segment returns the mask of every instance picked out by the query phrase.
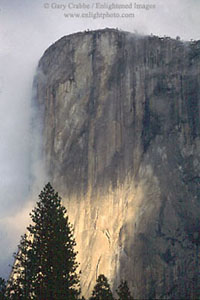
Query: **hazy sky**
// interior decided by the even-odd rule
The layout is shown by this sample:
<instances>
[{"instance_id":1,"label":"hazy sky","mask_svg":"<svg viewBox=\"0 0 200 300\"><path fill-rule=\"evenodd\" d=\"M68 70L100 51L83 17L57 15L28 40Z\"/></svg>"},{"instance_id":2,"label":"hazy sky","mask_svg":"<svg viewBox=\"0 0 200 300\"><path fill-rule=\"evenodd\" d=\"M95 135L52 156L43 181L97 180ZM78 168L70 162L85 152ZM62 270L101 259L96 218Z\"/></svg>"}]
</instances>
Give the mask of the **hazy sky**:
<instances>
[{"instance_id":1,"label":"hazy sky","mask_svg":"<svg viewBox=\"0 0 200 300\"><path fill-rule=\"evenodd\" d=\"M71 0L56 1L36 0L0 0L0 254L0 276L7 276L9 271L8 264L11 260L15 248L19 241L20 234L24 233L27 220L32 204L30 194L30 156L33 142L30 135L30 126L31 112L30 107L32 80L39 59L47 47L64 35L74 32L108 27L116 28L132 32L136 30L140 33L145 34L167 35L173 37L180 36L183 40L200 39L200 0L139 0L135 2L131 0L104 1L84 0L77 1ZM127 9L107 9L112 3L120 5L127 5ZM140 4L151 4L150 10L135 8ZM40 178L41 174L36 167L35 175ZM82 6L82 8L72 8L73 3ZM90 18L82 17L86 13L90 14ZM118 14L116 18L113 14ZM126 17L121 16L126 13Z\"/></svg>"}]
</instances>

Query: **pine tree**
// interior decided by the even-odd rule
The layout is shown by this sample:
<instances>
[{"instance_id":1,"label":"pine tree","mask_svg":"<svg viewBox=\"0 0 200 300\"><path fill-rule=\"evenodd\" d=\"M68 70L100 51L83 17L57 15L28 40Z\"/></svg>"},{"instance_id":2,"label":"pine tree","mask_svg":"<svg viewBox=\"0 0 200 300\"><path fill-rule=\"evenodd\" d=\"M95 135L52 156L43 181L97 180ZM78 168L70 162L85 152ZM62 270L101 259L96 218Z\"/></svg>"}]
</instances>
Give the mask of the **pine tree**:
<instances>
[{"instance_id":1,"label":"pine tree","mask_svg":"<svg viewBox=\"0 0 200 300\"><path fill-rule=\"evenodd\" d=\"M4 279L0 277L0 300L2 300L6 299L5 296L6 284Z\"/></svg>"},{"instance_id":2,"label":"pine tree","mask_svg":"<svg viewBox=\"0 0 200 300\"><path fill-rule=\"evenodd\" d=\"M92 297L89 298L89 300L114 300L110 287L110 286L106 277L102 274L100 275L99 275L96 282L97 282L92 293Z\"/></svg>"},{"instance_id":3,"label":"pine tree","mask_svg":"<svg viewBox=\"0 0 200 300\"><path fill-rule=\"evenodd\" d=\"M117 300L133 300L133 298L130 293L129 286L128 288L127 282L122 280L117 290L116 289L117 294L119 297L119 299Z\"/></svg>"},{"instance_id":4,"label":"pine tree","mask_svg":"<svg viewBox=\"0 0 200 300\"><path fill-rule=\"evenodd\" d=\"M24 299L59 300L66 299L71 300L78 299L79 291L79 278L76 272L78 265L76 261L76 254L74 247L76 244L73 235L73 230L71 225L68 220L68 216L66 216L66 210L61 204L61 199L52 187L49 182L40 194L38 202L30 215L33 223L27 227L28 233L22 237L18 252L15 256L16 261L13 267L12 277L8 284L7 294L10 299Z\"/></svg>"}]
</instances>

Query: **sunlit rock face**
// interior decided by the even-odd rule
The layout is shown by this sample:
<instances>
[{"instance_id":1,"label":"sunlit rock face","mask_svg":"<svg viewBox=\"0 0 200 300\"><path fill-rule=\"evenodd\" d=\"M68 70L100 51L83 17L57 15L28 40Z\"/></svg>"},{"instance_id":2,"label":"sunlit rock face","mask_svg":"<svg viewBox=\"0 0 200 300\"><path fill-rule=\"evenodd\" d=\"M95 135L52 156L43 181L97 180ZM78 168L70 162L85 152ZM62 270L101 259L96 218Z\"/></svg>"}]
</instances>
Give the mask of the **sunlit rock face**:
<instances>
[{"instance_id":1,"label":"sunlit rock face","mask_svg":"<svg viewBox=\"0 0 200 300\"><path fill-rule=\"evenodd\" d=\"M141 36L109 29L79 33L64 37L47 49L40 61L35 82L37 90L36 102L42 115L43 129L43 147L49 178L55 189L60 193L67 208L70 220L75 225L75 234L81 271L82 294L89 295L98 275L103 273L108 277L114 291L122 278L126 279L135 298L195 298L197 294L199 263L200 225L200 123L199 113L200 93L200 42L184 43L178 40L148 36Z\"/></svg>"}]
</instances>

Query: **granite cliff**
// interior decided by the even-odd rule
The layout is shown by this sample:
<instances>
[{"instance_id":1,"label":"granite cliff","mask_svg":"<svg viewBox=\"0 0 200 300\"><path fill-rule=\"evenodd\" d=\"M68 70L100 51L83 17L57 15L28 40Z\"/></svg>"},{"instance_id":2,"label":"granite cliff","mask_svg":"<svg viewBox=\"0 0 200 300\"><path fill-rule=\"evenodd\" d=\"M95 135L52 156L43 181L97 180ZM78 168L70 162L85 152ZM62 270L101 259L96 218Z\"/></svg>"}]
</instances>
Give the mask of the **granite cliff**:
<instances>
[{"instance_id":1,"label":"granite cliff","mask_svg":"<svg viewBox=\"0 0 200 300\"><path fill-rule=\"evenodd\" d=\"M80 266L82 271L81 280L83 294L89 295L98 275L104 273L109 279L114 291L121 279L126 279L133 294L137 299L160 298L192 298L197 296L199 264L200 229L200 110L200 41L188 42L152 36L140 36L112 29L89 32L76 33L62 38L47 49L40 61L34 84L37 91L35 99L43 124L43 150L49 178L62 197L71 221L74 225Z\"/></svg>"}]
</instances>

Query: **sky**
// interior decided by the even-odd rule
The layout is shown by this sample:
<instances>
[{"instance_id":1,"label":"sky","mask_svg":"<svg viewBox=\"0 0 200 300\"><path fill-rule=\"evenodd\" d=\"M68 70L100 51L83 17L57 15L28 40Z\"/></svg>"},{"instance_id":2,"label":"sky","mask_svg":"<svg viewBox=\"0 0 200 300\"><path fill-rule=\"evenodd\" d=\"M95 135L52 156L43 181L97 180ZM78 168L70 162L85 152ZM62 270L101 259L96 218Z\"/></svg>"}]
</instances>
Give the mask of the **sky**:
<instances>
[{"instance_id":1,"label":"sky","mask_svg":"<svg viewBox=\"0 0 200 300\"><path fill-rule=\"evenodd\" d=\"M20 241L20 235L24 234L29 221L29 214L36 200L35 195L38 195L46 180L45 173L40 162L39 149L33 152L33 144L39 144L40 135L36 141L31 134L31 120L33 112L31 108L32 84L38 61L48 47L62 36L75 32L109 27L144 34L166 35L174 38L179 35L182 40L200 39L200 0L146 0L142 1L122 0L108 1L82 0L63 0L59 1L41 0L0 0L0 276L7 278L10 271L8 264L12 262L12 255ZM32 188L32 178L37 178L37 183L33 193ZM149 9L143 8L144 4L149 5Z\"/></svg>"}]
</instances>

